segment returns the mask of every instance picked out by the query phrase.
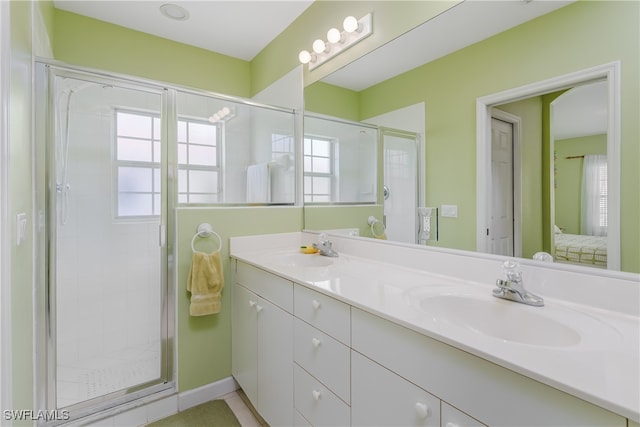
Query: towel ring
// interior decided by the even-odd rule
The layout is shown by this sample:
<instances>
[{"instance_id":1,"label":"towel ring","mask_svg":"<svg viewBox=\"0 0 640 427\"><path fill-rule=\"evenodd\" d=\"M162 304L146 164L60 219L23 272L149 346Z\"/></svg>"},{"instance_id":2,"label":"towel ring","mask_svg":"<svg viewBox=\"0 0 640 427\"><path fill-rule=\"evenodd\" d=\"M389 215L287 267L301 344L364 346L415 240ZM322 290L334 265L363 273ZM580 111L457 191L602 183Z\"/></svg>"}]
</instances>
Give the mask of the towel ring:
<instances>
[{"instance_id":1,"label":"towel ring","mask_svg":"<svg viewBox=\"0 0 640 427\"><path fill-rule=\"evenodd\" d=\"M379 220L372 215L368 217L368 221L367 221L370 226L372 234L375 238L380 238L384 236L386 231L386 227L385 227L384 223Z\"/></svg>"},{"instance_id":2,"label":"towel ring","mask_svg":"<svg viewBox=\"0 0 640 427\"><path fill-rule=\"evenodd\" d=\"M192 237L191 246L193 252L196 252L195 245L194 247L195 242L198 237L202 238L206 238L214 235L218 240L218 247L216 251L220 251L222 247L222 240L219 235L215 232L210 224L206 223L203 223L198 226L196 234Z\"/></svg>"}]
</instances>

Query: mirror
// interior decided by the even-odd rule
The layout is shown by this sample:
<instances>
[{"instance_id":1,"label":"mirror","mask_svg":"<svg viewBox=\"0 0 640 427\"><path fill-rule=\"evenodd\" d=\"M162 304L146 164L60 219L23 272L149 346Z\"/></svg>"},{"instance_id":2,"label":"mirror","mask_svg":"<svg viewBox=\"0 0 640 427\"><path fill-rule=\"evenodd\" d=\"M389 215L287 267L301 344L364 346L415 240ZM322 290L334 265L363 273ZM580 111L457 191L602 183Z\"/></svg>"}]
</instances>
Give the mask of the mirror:
<instances>
[{"instance_id":1,"label":"mirror","mask_svg":"<svg viewBox=\"0 0 640 427\"><path fill-rule=\"evenodd\" d=\"M544 251L552 255L556 262L600 268L619 269L619 254L618 183L607 179L608 163L615 164L619 143L614 125L610 126L609 113L615 114L615 96L615 76L618 63L608 65L504 92L478 99L478 194L486 194L486 203L478 204L478 250L495 254L531 258L538 252ZM583 177L583 157L590 161L593 155L599 155L600 167L591 186ZM594 221L586 221L581 225L581 220L592 216ZM607 152L613 153L609 163Z\"/></svg>"},{"instance_id":2,"label":"mirror","mask_svg":"<svg viewBox=\"0 0 640 427\"><path fill-rule=\"evenodd\" d=\"M425 170L422 193L426 206L456 206L455 216L444 216L439 212L439 241L432 245L457 249L489 251L479 244L486 229L479 225L479 213L485 194L478 190L482 177L477 177L476 103L481 98L563 76L620 60L619 79L612 87L622 93L615 111L608 111L608 124L611 129L617 121L619 127L616 135L608 134L610 142L618 138L619 145L607 153L611 164L618 152L619 165L608 168L608 183L619 182L619 242L617 249L609 247L608 257L618 251L619 267L609 264L609 268L632 272L640 272L638 192L637 160L639 133L637 128L638 94L633 82L637 82L638 41L627 38L620 27L637 25L638 5L621 2L577 2L560 4L555 11L544 11L537 19L524 18L516 25L499 34L449 53L443 53L412 69L398 71L393 79L375 81L369 86L353 88L340 85L338 75L349 71L349 66L305 88L305 106L309 110L331 115L333 105L340 104L335 114L343 114L344 102L335 100L356 96L359 102L349 118L370 122L370 118L424 102L425 112L423 118L425 150L421 157ZM522 205L522 216L544 208L545 215L540 214L538 233L541 249L556 251L552 224L565 221L562 207L550 203L542 207L541 190L554 181L554 167L538 173L538 205ZM460 33L461 24L445 26L438 22L462 7L489 7L487 2L464 2L423 25L437 26L439 42ZM416 29L393 41L395 53L413 51L399 47L404 38L411 40ZM563 141L555 136L559 143L548 141L549 156L553 156L553 148L561 156ZM566 90L579 85L575 83L538 92L535 96ZM553 193L556 203L562 196L560 182L564 172L560 168L556 180L559 187ZM353 79L365 81L367 67L360 66ZM487 104L493 107L515 101L513 97ZM330 89L334 102L322 100L318 93L327 94ZM314 229L313 219L305 215L305 228ZM530 256L531 249L521 248L521 256ZM527 7L549 2L531 2L520 6ZM520 176L522 180L533 180L534 174ZM594 34L593 23L598 22L598 33ZM534 95L520 95L519 102ZM383 61L370 69L385 67ZM560 106L548 102L549 110ZM529 161L532 153L527 153L524 162ZM636 156L619 155L625 152ZM386 62L400 62L395 58ZM556 168L564 166L558 161ZM523 235L521 245L527 241Z\"/></svg>"},{"instance_id":3,"label":"mirror","mask_svg":"<svg viewBox=\"0 0 640 427\"><path fill-rule=\"evenodd\" d=\"M304 182L303 187L303 198L305 205L322 204L372 204L377 202L377 177L378 173L377 160L377 127L369 125L344 121L338 119L304 114L303 163Z\"/></svg>"}]
</instances>

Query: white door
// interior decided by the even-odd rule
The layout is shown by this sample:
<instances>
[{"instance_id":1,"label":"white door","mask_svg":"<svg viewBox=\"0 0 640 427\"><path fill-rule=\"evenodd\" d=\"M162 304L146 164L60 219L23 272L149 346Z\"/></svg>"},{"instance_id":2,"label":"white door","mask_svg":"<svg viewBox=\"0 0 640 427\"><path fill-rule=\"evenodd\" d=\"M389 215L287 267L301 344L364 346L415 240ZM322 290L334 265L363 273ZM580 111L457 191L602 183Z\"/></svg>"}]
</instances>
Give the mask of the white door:
<instances>
[{"instance_id":1,"label":"white door","mask_svg":"<svg viewBox=\"0 0 640 427\"><path fill-rule=\"evenodd\" d=\"M492 179L492 199L491 222L489 234L490 244L490 253L509 256L514 256L514 221L513 180L513 124L492 118L492 153L491 157Z\"/></svg>"}]
</instances>

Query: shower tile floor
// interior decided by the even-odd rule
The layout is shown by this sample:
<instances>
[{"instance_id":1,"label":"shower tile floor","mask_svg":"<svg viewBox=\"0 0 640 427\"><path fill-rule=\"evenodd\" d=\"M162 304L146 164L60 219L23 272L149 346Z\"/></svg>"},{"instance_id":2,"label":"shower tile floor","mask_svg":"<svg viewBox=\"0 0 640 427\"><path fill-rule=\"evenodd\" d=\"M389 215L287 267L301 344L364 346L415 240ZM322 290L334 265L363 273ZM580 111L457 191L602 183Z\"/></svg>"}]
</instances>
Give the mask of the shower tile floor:
<instances>
[{"instance_id":1,"label":"shower tile floor","mask_svg":"<svg viewBox=\"0 0 640 427\"><path fill-rule=\"evenodd\" d=\"M59 363L57 369L57 407L61 408L153 380L160 377L160 345L147 345L129 348L73 363Z\"/></svg>"}]
</instances>

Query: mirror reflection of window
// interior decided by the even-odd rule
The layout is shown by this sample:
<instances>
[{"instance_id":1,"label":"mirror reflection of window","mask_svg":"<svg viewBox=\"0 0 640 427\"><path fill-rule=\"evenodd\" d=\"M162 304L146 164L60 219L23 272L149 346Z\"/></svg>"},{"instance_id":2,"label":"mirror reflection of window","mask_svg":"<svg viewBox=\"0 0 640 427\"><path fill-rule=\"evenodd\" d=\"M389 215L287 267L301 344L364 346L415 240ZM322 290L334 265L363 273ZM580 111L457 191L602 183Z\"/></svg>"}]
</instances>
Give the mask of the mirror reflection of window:
<instances>
[{"instance_id":1,"label":"mirror reflection of window","mask_svg":"<svg viewBox=\"0 0 640 427\"><path fill-rule=\"evenodd\" d=\"M581 210L581 234L585 235L600 236L607 236L607 230L607 155L585 155L583 162Z\"/></svg>"},{"instance_id":2,"label":"mirror reflection of window","mask_svg":"<svg viewBox=\"0 0 640 427\"><path fill-rule=\"evenodd\" d=\"M316 202L330 202L333 200L334 166L336 162L334 149L335 143L332 139L324 137L309 136L305 136L304 141L304 201L309 203Z\"/></svg>"}]
</instances>

